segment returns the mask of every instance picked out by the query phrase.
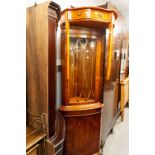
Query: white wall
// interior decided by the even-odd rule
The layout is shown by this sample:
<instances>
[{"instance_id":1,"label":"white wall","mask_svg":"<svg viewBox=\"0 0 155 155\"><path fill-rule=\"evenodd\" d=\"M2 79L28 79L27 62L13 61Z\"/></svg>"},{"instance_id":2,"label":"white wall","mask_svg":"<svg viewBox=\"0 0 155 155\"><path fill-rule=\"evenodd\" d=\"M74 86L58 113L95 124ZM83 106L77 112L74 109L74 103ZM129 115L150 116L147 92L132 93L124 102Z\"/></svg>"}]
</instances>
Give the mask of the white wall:
<instances>
[{"instance_id":1,"label":"white wall","mask_svg":"<svg viewBox=\"0 0 155 155\"><path fill-rule=\"evenodd\" d=\"M126 23L128 30L129 28L129 11L127 10L123 11L122 12L122 13L125 19L125 23Z\"/></svg>"},{"instance_id":2,"label":"white wall","mask_svg":"<svg viewBox=\"0 0 155 155\"><path fill-rule=\"evenodd\" d=\"M107 0L54 0L54 2L55 2L60 5L60 6L62 10L68 7L70 7L70 5L72 5L76 7L85 6L95 6L104 4L106 1ZM27 0L26 3L27 8L29 6L35 5L34 4L36 1L38 4L44 2L49 1L47 0Z\"/></svg>"}]
</instances>

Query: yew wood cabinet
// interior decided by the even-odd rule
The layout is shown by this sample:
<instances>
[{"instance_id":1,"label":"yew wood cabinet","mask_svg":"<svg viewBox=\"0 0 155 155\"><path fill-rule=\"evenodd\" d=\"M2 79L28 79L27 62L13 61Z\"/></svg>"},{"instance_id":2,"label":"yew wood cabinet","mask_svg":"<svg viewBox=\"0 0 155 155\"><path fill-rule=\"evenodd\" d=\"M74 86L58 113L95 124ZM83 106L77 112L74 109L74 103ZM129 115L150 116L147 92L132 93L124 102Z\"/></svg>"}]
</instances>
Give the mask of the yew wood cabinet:
<instances>
[{"instance_id":1,"label":"yew wood cabinet","mask_svg":"<svg viewBox=\"0 0 155 155\"><path fill-rule=\"evenodd\" d=\"M66 127L64 148L63 155L89 155L101 152L100 151L100 142L101 114L104 108L103 97L104 83L104 79L109 79L111 75L111 63L113 46L113 33L114 25L117 15L115 11L98 7L81 7L79 8L72 8L66 9L61 12L60 24L61 28L61 51L62 73L62 77L61 81L62 85L62 101L61 105L59 109L63 115L65 120ZM108 50L107 63L105 63L105 53L106 48ZM107 68L105 72L104 68L105 65Z\"/></svg>"}]
</instances>

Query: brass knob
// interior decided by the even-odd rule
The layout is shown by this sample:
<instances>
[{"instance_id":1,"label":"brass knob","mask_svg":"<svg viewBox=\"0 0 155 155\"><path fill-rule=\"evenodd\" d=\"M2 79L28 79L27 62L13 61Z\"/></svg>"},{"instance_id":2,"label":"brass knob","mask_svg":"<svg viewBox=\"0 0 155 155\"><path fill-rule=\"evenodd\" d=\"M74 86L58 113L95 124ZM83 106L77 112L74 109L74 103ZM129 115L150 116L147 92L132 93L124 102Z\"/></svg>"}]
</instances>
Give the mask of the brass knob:
<instances>
[{"instance_id":1,"label":"brass knob","mask_svg":"<svg viewBox=\"0 0 155 155\"><path fill-rule=\"evenodd\" d=\"M101 16L102 18L103 14L98 14L100 18Z\"/></svg>"},{"instance_id":2,"label":"brass knob","mask_svg":"<svg viewBox=\"0 0 155 155\"><path fill-rule=\"evenodd\" d=\"M81 16L83 14L80 12L78 12L78 16Z\"/></svg>"}]
</instances>

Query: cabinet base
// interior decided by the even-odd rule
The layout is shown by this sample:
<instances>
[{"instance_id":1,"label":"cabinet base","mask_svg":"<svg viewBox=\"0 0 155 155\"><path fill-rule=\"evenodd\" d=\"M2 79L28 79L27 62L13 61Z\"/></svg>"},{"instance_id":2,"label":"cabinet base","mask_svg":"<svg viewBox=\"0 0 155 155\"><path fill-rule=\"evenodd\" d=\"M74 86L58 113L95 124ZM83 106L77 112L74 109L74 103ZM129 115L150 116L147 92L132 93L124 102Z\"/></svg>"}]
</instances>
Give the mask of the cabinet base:
<instances>
[{"instance_id":1,"label":"cabinet base","mask_svg":"<svg viewBox=\"0 0 155 155\"><path fill-rule=\"evenodd\" d=\"M71 107L67 106L67 107L64 106L60 107L60 110L64 117L66 126L66 133L64 147L64 155L90 155L94 154L99 151L100 131L100 127L101 115L103 104L99 103L95 103L92 105L85 105L84 107L80 106L79 107L76 105L78 107Z\"/></svg>"}]
</instances>

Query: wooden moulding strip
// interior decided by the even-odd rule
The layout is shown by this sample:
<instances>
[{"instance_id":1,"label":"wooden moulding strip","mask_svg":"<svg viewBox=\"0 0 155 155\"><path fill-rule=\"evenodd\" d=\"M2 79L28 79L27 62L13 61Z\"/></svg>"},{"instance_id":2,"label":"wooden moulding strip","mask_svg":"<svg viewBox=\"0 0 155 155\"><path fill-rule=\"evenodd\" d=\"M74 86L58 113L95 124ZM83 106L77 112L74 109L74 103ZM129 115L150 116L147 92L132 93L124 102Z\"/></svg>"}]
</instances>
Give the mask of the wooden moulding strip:
<instances>
[{"instance_id":1,"label":"wooden moulding strip","mask_svg":"<svg viewBox=\"0 0 155 155\"><path fill-rule=\"evenodd\" d=\"M27 155L31 153L33 151L39 147L39 144L36 145L32 148L27 151L26 153Z\"/></svg>"},{"instance_id":2,"label":"wooden moulding strip","mask_svg":"<svg viewBox=\"0 0 155 155\"><path fill-rule=\"evenodd\" d=\"M70 54L69 43L69 23L67 14L69 13L66 13L66 54L67 68L67 79L69 79L69 58Z\"/></svg>"},{"instance_id":3,"label":"wooden moulding strip","mask_svg":"<svg viewBox=\"0 0 155 155\"><path fill-rule=\"evenodd\" d=\"M66 89L66 95L65 93L66 97L66 102L68 102L69 96L69 63L70 51L69 46L70 42L69 44L69 39L70 35L69 37L69 31L70 27L68 19L68 12L66 12L66 17L65 15L66 19L66 64L67 68L66 69L66 79L67 77L66 81L67 79L66 83L67 81L66 86L68 88L64 88Z\"/></svg>"},{"instance_id":4,"label":"wooden moulding strip","mask_svg":"<svg viewBox=\"0 0 155 155\"><path fill-rule=\"evenodd\" d=\"M124 85L121 85L121 105L120 103L121 111L121 118L123 121L124 117L124 94L125 96L124 91Z\"/></svg>"},{"instance_id":5,"label":"wooden moulding strip","mask_svg":"<svg viewBox=\"0 0 155 155\"><path fill-rule=\"evenodd\" d=\"M32 135L28 137L26 137L26 150L27 150L41 140L47 135L43 133L38 131L39 132L37 132Z\"/></svg>"},{"instance_id":6,"label":"wooden moulding strip","mask_svg":"<svg viewBox=\"0 0 155 155\"><path fill-rule=\"evenodd\" d=\"M100 93L99 95L100 83L100 72L101 68L100 68L101 54L101 39L99 38L97 46L96 55L96 74L95 78L96 76L95 82L96 80L95 85L95 92L96 100L99 100L99 97Z\"/></svg>"},{"instance_id":7,"label":"wooden moulding strip","mask_svg":"<svg viewBox=\"0 0 155 155\"><path fill-rule=\"evenodd\" d=\"M98 102L96 103L91 104L79 105L65 106L62 105L59 110L64 111L78 111L89 110L94 109L101 108L105 105L103 104Z\"/></svg>"},{"instance_id":8,"label":"wooden moulding strip","mask_svg":"<svg viewBox=\"0 0 155 155\"><path fill-rule=\"evenodd\" d=\"M113 16L111 13L112 19L111 17L112 21L109 25L109 29L108 42L108 59L107 70L106 79L109 80L110 79L111 71L112 57L113 43Z\"/></svg>"},{"instance_id":9,"label":"wooden moulding strip","mask_svg":"<svg viewBox=\"0 0 155 155\"><path fill-rule=\"evenodd\" d=\"M98 102L96 103L84 105L82 105L78 106L80 105L68 106L63 106L63 105L58 109L63 113L64 117L77 117L86 116L100 114L104 111L103 110L104 104Z\"/></svg>"}]
</instances>

